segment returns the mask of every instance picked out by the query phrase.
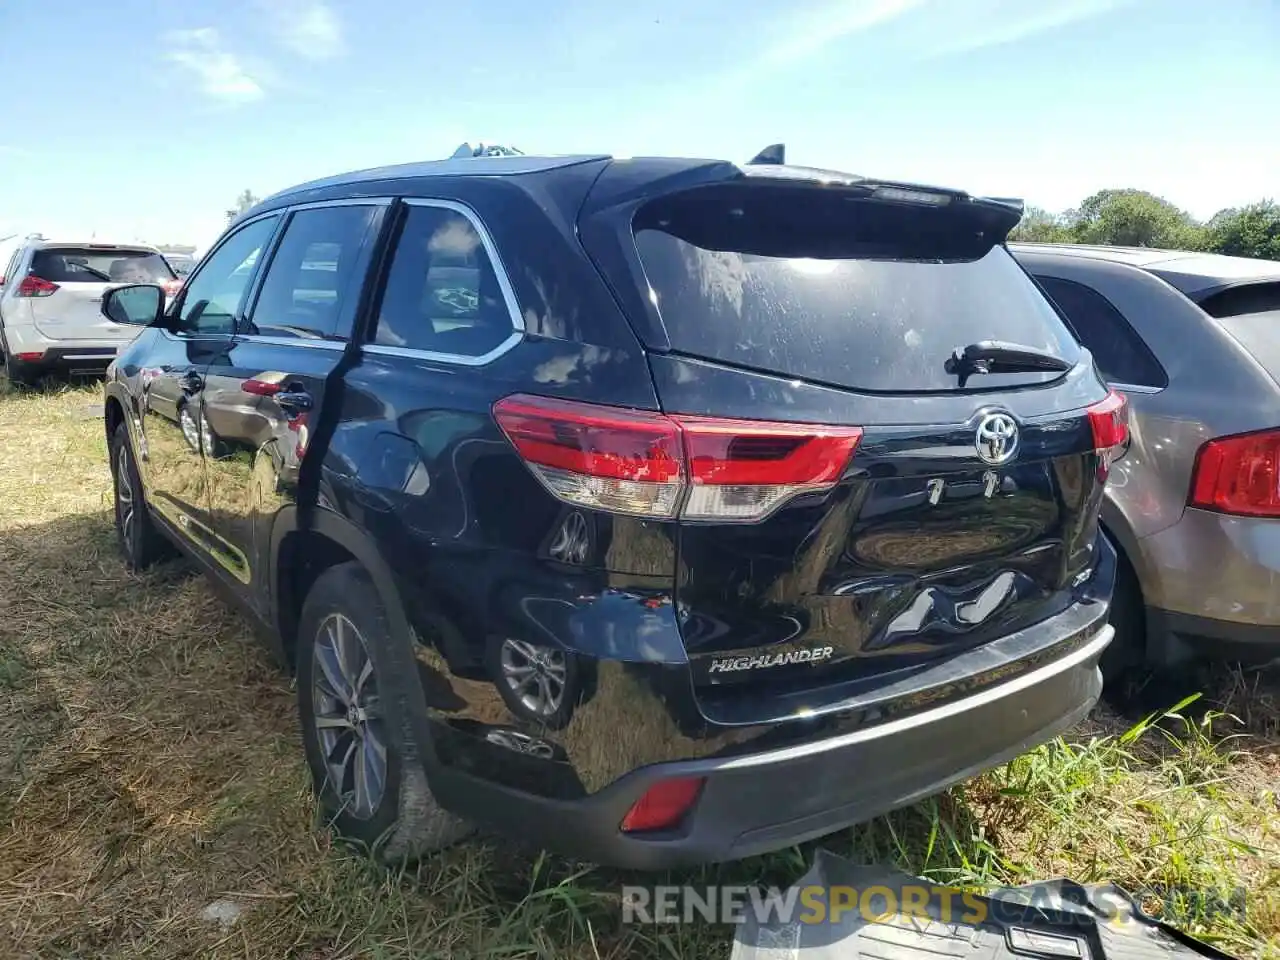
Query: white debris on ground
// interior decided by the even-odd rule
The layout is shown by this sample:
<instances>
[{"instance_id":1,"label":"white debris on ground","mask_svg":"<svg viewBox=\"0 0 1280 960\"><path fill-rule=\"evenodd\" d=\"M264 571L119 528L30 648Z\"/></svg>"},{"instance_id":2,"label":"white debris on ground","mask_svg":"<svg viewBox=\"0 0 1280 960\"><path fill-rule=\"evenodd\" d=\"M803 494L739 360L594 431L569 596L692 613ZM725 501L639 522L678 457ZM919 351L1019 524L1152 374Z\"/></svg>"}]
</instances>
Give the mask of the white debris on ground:
<instances>
[{"instance_id":1,"label":"white debris on ground","mask_svg":"<svg viewBox=\"0 0 1280 960\"><path fill-rule=\"evenodd\" d=\"M210 922L216 922L224 929L228 928L235 924L245 910L244 906L233 901L227 900L216 900L205 907L200 914L201 919Z\"/></svg>"}]
</instances>

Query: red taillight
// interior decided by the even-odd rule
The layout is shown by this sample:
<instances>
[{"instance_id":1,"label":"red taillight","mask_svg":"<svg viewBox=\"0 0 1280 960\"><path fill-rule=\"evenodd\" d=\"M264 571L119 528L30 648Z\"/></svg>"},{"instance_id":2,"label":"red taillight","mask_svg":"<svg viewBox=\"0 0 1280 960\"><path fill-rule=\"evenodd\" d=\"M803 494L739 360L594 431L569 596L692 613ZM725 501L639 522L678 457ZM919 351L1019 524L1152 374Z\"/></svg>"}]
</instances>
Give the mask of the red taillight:
<instances>
[{"instance_id":1,"label":"red taillight","mask_svg":"<svg viewBox=\"0 0 1280 960\"><path fill-rule=\"evenodd\" d=\"M281 391L281 387L280 383L254 378L241 381L241 388L244 392L259 396L273 396Z\"/></svg>"},{"instance_id":2,"label":"red taillight","mask_svg":"<svg viewBox=\"0 0 1280 960\"><path fill-rule=\"evenodd\" d=\"M669 829L678 825L697 800L706 778L692 778L673 778L660 781L646 791L627 812L620 824L620 830L629 833Z\"/></svg>"},{"instance_id":3,"label":"red taillight","mask_svg":"<svg viewBox=\"0 0 1280 960\"><path fill-rule=\"evenodd\" d=\"M183 281L175 278L161 282L161 286L168 296L174 296L182 289Z\"/></svg>"},{"instance_id":4,"label":"red taillight","mask_svg":"<svg viewBox=\"0 0 1280 960\"><path fill-rule=\"evenodd\" d=\"M30 275L23 278L15 292L15 297L24 298L30 298L47 297L59 289L58 285L34 275Z\"/></svg>"},{"instance_id":5,"label":"red taillight","mask_svg":"<svg viewBox=\"0 0 1280 960\"><path fill-rule=\"evenodd\" d=\"M1099 455L1098 477L1104 481L1109 473L1111 464L1125 452L1130 439L1128 402L1126 396L1113 389L1105 399L1087 408L1095 449Z\"/></svg>"},{"instance_id":6,"label":"red taillight","mask_svg":"<svg viewBox=\"0 0 1280 960\"><path fill-rule=\"evenodd\" d=\"M690 489L681 515L687 519L756 520L799 493L829 489L838 482L862 436L861 428L673 416L682 431L687 459Z\"/></svg>"},{"instance_id":7,"label":"red taillight","mask_svg":"<svg viewBox=\"0 0 1280 960\"><path fill-rule=\"evenodd\" d=\"M673 422L660 414L633 411L537 397L515 396L501 400L494 407L495 418L527 464L553 494L570 503L614 512L662 518L675 517L683 487L679 430Z\"/></svg>"},{"instance_id":8,"label":"red taillight","mask_svg":"<svg viewBox=\"0 0 1280 960\"><path fill-rule=\"evenodd\" d=\"M1104 400L1088 408L1088 413L1096 448L1100 450L1125 445L1129 438L1128 406L1126 396L1112 389Z\"/></svg>"},{"instance_id":9,"label":"red taillight","mask_svg":"<svg viewBox=\"0 0 1280 960\"><path fill-rule=\"evenodd\" d=\"M521 456L552 493L570 503L615 512L660 518L682 517L690 520L756 521L799 493L828 490L838 482L862 435L861 428L667 415L529 396L511 396L496 403L493 415Z\"/></svg>"},{"instance_id":10,"label":"red taillight","mask_svg":"<svg viewBox=\"0 0 1280 960\"><path fill-rule=\"evenodd\" d=\"M1194 469L1189 500L1191 506L1237 515L1267 517L1280 517L1280 429L1214 439L1205 443L1198 452Z\"/></svg>"}]
</instances>

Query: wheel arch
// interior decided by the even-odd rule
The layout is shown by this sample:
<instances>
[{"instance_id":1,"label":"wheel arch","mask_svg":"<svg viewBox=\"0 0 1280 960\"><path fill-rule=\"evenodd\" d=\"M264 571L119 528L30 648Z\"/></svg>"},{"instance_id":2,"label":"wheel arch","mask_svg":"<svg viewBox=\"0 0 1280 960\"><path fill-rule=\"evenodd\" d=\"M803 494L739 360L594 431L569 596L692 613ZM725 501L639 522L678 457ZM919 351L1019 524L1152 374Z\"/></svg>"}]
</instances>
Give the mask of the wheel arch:
<instances>
[{"instance_id":1,"label":"wheel arch","mask_svg":"<svg viewBox=\"0 0 1280 960\"><path fill-rule=\"evenodd\" d=\"M292 668L296 639L297 617L309 588L324 570L341 562L356 561L369 573L389 614L394 620L400 604L400 598L389 568L370 539L348 520L323 509L311 511L308 524L301 522L298 509L292 505L279 512L271 529L269 594L272 599L272 616L280 637L281 647L287 663Z\"/></svg>"},{"instance_id":2,"label":"wheel arch","mask_svg":"<svg viewBox=\"0 0 1280 960\"><path fill-rule=\"evenodd\" d=\"M282 649L278 651L292 668L297 645L298 616L305 598L305 588L324 571L337 563L355 561L368 573L386 612L393 648L386 652L397 670L405 676L417 676L413 632L394 573L371 537L346 518L328 509L314 508L301 518L297 507L288 507L278 515L272 531L270 578L273 624ZM425 695L420 683L404 684L415 742L421 745L422 759L429 771L437 766Z\"/></svg>"},{"instance_id":3,"label":"wheel arch","mask_svg":"<svg viewBox=\"0 0 1280 960\"><path fill-rule=\"evenodd\" d=\"M104 406L104 428L108 443L118 426L122 423L127 423L125 404L122 398L118 395L117 391L112 389L112 385L108 384L105 391Z\"/></svg>"},{"instance_id":4,"label":"wheel arch","mask_svg":"<svg viewBox=\"0 0 1280 960\"><path fill-rule=\"evenodd\" d=\"M1104 502L1100 523L1101 528L1116 551L1117 561L1116 581L1112 601L1113 613L1110 619L1118 634L1112 644L1115 649L1104 666L1104 673L1121 671L1135 659L1146 663L1151 651L1150 623L1147 614L1147 595L1143 585L1145 562L1138 539L1123 514L1108 497ZM1131 590L1133 596L1124 596Z\"/></svg>"},{"instance_id":5,"label":"wheel arch","mask_svg":"<svg viewBox=\"0 0 1280 960\"><path fill-rule=\"evenodd\" d=\"M1111 498L1104 499L1099 522L1103 532L1107 535L1122 561L1126 562L1134 573L1141 591L1146 572L1146 565L1138 539L1133 531L1133 527L1121 509Z\"/></svg>"}]
</instances>

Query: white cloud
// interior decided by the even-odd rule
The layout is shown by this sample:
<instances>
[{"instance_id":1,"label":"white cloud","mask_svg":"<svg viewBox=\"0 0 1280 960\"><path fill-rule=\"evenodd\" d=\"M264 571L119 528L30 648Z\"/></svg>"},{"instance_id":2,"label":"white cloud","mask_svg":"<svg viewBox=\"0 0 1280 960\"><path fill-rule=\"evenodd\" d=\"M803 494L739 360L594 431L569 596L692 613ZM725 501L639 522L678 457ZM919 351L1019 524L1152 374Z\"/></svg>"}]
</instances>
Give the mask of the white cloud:
<instances>
[{"instance_id":1,"label":"white cloud","mask_svg":"<svg viewBox=\"0 0 1280 960\"><path fill-rule=\"evenodd\" d=\"M844 0L815 10L792 28L783 40L765 49L759 58L759 64L780 66L799 61L818 52L830 45L902 17L923 4L926 0Z\"/></svg>"},{"instance_id":2,"label":"white cloud","mask_svg":"<svg viewBox=\"0 0 1280 960\"><path fill-rule=\"evenodd\" d=\"M270 20L274 32L280 43L301 56L314 60L332 59L346 52L341 22L333 7L324 0L259 0L259 6Z\"/></svg>"},{"instance_id":3,"label":"white cloud","mask_svg":"<svg viewBox=\"0 0 1280 960\"><path fill-rule=\"evenodd\" d=\"M749 70L733 69L724 77L732 82L758 75L762 69L789 67L841 43L882 43L888 39L925 58L965 52L1020 41L1067 25L1099 17L1142 0L836 0L816 6L771 28L782 38L758 51ZM880 39L864 36L876 32Z\"/></svg>"},{"instance_id":4,"label":"white cloud","mask_svg":"<svg viewBox=\"0 0 1280 960\"><path fill-rule=\"evenodd\" d=\"M722 72L707 77L698 85L702 100L735 96L770 73L783 71L809 58L819 55L828 47L903 18L929 0L836 0L809 9L798 16L792 15L761 30L761 34L779 39L749 52L741 60ZM682 83L672 96L683 103L688 101L688 83ZM666 125L667 107L652 118Z\"/></svg>"},{"instance_id":5,"label":"white cloud","mask_svg":"<svg viewBox=\"0 0 1280 960\"><path fill-rule=\"evenodd\" d=\"M165 35L165 41L173 47L165 53L165 58L194 73L203 91L211 97L230 102L245 102L261 99L264 93L260 84L248 73L238 57L223 48L218 31L213 26L192 29L172 31Z\"/></svg>"},{"instance_id":6,"label":"white cloud","mask_svg":"<svg viewBox=\"0 0 1280 960\"><path fill-rule=\"evenodd\" d=\"M933 43L928 45L927 56L939 56L972 51L999 45L1013 43L1065 26L1099 17L1135 2L1137 0L1039 0L1035 3L1028 3L1024 0L969 0L962 21L933 20L938 32ZM953 6L947 13L958 14L960 10Z\"/></svg>"}]
</instances>

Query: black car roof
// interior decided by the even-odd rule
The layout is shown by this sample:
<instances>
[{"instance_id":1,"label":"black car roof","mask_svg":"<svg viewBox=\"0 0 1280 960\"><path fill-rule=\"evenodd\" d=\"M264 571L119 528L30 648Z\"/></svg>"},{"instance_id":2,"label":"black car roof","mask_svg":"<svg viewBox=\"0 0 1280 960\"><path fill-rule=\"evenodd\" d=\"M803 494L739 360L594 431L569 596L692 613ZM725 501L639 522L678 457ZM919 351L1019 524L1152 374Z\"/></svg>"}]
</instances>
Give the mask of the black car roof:
<instances>
[{"instance_id":1,"label":"black car roof","mask_svg":"<svg viewBox=\"0 0 1280 960\"><path fill-rule=\"evenodd\" d=\"M294 185L269 196L248 212L253 213L288 204L302 195L319 191L334 193L345 187L357 193L359 186L387 181L409 181L442 177L477 176L505 178L540 173L590 162L610 159L607 155L574 155L553 157L511 156L486 156L412 162L351 171Z\"/></svg>"},{"instance_id":2,"label":"black car roof","mask_svg":"<svg viewBox=\"0 0 1280 960\"><path fill-rule=\"evenodd\" d=\"M1014 253L1046 257L1081 258L1123 264L1141 269L1160 277L1188 296L1199 299L1211 292L1242 284L1280 281L1280 262L1215 254L1162 249L1112 246L1035 243L1012 243L1008 246Z\"/></svg>"},{"instance_id":3,"label":"black car roof","mask_svg":"<svg viewBox=\"0 0 1280 960\"><path fill-rule=\"evenodd\" d=\"M864 177L854 174L787 164L743 164L716 159L663 157L616 158L605 153L558 156L473 156L399 164L349 172L296 185L272 195L246 213L246 217L275 208L313 199L332 199L345 195L375 195L379 190L375 185L396 180L398 190L410 196L420 189L425 196L431 193L430 181L442 177L475 177L516 180L594 163L607 166L610 172L597 197L600 204L617 202L634 192L645 193L661 182L664 190L695 186L702 183L742 178L791 180L836 185L867 185L920 190L949 194L952 198L1000 208L1016 217L1021 210L1021 200L973 197L963 191L918 184Z\"/></svg>"}]
</instances>

